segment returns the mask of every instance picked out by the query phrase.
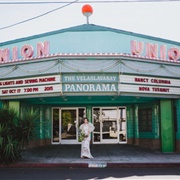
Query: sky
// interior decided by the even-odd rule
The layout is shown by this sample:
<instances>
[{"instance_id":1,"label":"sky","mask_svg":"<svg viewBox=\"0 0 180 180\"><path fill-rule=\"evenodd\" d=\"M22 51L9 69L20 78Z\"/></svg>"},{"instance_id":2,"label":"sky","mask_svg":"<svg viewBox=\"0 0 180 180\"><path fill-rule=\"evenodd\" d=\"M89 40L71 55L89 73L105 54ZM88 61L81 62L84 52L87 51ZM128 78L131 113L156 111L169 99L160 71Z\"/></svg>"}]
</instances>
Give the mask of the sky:
<instances>
[{"instance_id":1,"label":"sky","mask_svg":"<svg viewBox=\"0 0 180 180\"><path fill-rule=\"evenodd\" d=\"M158 37L175 41L180 42L180 1L142 2L135 2L131 0L131 2L125 2L113 3L113 1L110 3L93 3L98 0L91 0L91 4L88 0L79 0L78 3L74 3L70 5L48 14L36 19L8 28L4 28L4 27L29 19L40 15L52 10L66 5L74 0L54 0L54 2L67 2L65 3L59 3L29 4L1 4L4 2L28 2L24 0L0 0L0 43L7 41L21 38L44 33L75 26L79 25L86 24L86 19L83 15L81 11L84 4L89 4L93 7L93 14L89 17L90 24L94 24L137 33ZM29 2L53 2L49 0L31 0L27 1Z\"/></svg>"}]
</instances>

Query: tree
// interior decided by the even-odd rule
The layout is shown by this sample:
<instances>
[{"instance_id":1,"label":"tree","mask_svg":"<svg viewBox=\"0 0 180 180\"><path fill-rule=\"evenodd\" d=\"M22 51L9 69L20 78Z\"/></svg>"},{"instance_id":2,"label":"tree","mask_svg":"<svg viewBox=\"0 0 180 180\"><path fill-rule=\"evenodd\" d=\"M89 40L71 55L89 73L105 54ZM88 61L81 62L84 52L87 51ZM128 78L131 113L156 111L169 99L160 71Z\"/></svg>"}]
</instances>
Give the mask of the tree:
<instances>
[{"instance_id":1,"label":"tree","mask_svg":"<svg viewBox=\"0 0 180 180\"><path fill-rule=\"evenodd\" d=\"M35 125L35 121L39 116L38 112L30 109L24 109L21 117L17 114L15 110L11 108L3 108L5 109L0 109L0 163L7 164L12 163L17 160L21 157L21 150L25 145L29 143L29 142L33 137L33 132Z\"/></svg>"}]
</instances>

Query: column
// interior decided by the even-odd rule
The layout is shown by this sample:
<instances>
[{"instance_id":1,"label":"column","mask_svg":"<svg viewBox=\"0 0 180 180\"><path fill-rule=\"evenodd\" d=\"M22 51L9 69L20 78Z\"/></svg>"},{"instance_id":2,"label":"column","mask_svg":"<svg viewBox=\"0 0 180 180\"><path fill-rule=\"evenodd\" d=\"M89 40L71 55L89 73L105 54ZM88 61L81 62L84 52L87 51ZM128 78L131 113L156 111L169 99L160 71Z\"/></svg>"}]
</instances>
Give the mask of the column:
<instances>
[{"instance_id":1,"label":"column","mask_svg":"<svg viewBox=\"0 0 180 180\"><path fill-rule=\"evenodd\" d=\"M93 123L92 122L92 106L87 106L86 109L86 117L88 118L89 122Z\"/></svg>"},{"instance_id":2,"label":"column","mask_svg":"<svg viewBox=\"0 0 180 180\"><path fill-rule=\"evenodd\" d=\"M153 125L153 128L154 138L159 139L160 132L159 131L160 126L159 121L159 109L158 105L153 105L153 123L152 121Z\"/></svg>"},{"instance_id":3,"label":"column","mask_svg":"<svg viewBox=\"0 0 180 180\"><path fill-rule=\"evenodd\" d=\"M133 144L133 139L134 141L133 137L134 139L134 130L133 115L133 107L132 106L128 106L126 107L126 111L127 125L127 143L129 144Z\"/></svg>"},{"instance_id":4,"label":"column","mask_svg":"<svg viewBox=\"0 0 180 180\"><path fill-rule=\"evenodd\" d=\"M138 114L138 105L135 105L134 110L134 133L135 145L139 145L139 129Z\"/></svg>"},{"instance_id":5,"label":"column","mask_svg":"<svg viewBox=\"0 0 180 180\"><path fill-rule=\"evenodd\" d=\"M176 119L176 124L175 122L176 126L176 151L179 152L180 152L180 99L176 100L176 113L175 111L176 115L175 113Z\"/></svg>"},{"instance_id":6,"label":"column","mask_svg":"<svg viewBox=\"0 0 180 180\"><path fill-rule=\"evenodd\" d=\"M90 123L91 121L91 124L93 120L92 119L92 106L87 106L86 109L86 116L88 119ZM91 135L91 144L92 142L92 133Z\"/></svg>"},{"instance_id":7,"label":"column","mask_svg":"<svg viewBox=\"0 0 180 180\"><path fill-rule=\"evenodd\" d=\"M0 101L0 109L4 108L3 107L3 103L4 102Z\"/></svg>"},{"instance_id":8,"label":"column","mask_svg":"<svg viewBox=\"0 0 180 180\"><path fill-rule=\"evenodd\" d=\"M174 125L173 110L172 101L170 100L160 100L160 110L161 132L161 146L162 152L174 152L175 143L174 142Z\"/></svg>"},{"instance_id":9,"label":"column","mask_svg":"<svg viewBox=\"0 0 180 180\"><path fill-rule=\"evenodd\" d=\"M44 117L44 108L41 104L40 109L40 139L44 139L45 133L44 131L45 129L44 125L45 127Z\"/></svg>"}]
</instances>

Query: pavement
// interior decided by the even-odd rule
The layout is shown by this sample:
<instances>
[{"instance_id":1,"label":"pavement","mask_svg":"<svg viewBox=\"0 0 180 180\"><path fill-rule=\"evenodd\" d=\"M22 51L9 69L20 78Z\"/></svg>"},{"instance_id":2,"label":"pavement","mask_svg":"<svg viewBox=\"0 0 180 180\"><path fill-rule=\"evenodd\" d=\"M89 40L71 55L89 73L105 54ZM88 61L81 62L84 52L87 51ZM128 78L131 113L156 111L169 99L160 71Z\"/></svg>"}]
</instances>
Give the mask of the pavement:
<instances>
[{"instance_id":1,"label":"pavement","mask_svg":"<svg viewBox=\"0 0 180 180\"><path fill-rule=\"evenodd\" d=\"M80 158L80 154L81 146L80 144L77 145L53 145L43 146L35 148L23 150L22 153L22 159L19 161L9 166L9 167L20 168L36 168L47 167L76 168L117 168L142 167L147 168L152 167L180 167L180 153L162 153L161 151L153 150L148 149L133 145L123 144L91 144L91 152L95 159L84 159Z\"/></svg>"}]
</instances>

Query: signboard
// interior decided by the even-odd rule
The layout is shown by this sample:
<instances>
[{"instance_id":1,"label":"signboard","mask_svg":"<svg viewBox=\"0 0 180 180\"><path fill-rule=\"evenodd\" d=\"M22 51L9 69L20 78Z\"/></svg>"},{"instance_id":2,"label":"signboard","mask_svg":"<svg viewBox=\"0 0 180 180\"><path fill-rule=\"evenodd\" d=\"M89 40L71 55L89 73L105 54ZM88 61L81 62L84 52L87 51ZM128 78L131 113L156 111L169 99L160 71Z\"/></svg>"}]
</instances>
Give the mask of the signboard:
<instances>
[{"instance_id":1,"label":"signboard","mask_svg":"<svg viewBox=\"0 0 180 180\"><path fill-rule=\"evenodd\" d=\"M26 78L17 79L5 80L1 80L0 83L0 96L4 96L19 95L36 94L45 93L58 92L62 92L62 87L60 84L60 75L53 75L55 76L49 75L51 76L45 76Z\"/></svg>"},{"instance_id":2,"label":"signboard","mask_svg":"<svg viewBox=\"0 0 180 180\"><path fill-rule=\"evenodd\" d=\"M50 52L50 44L49 40L44 42L38 42L34 48L33 45L29 44L25 44L21 47L16 46L9 48L10 47L0 48L0 64L2 64L6 62L11 63L18 60L26 59L30 59L34 57L44 58L45 56L49 56L53 53L54 54L60 54L60 52L55 52ZM173 47L167 48L167 46L165 45L160 45L147 42L146 43L133 40L130 43L130 47L131 51L131 54L137 56L142 56L147 55L145 56L149 58L162 59L169 59L175 61L173 62L178 62L180 57L180 51L179 47ZM130 53L130 52L124 52L125 53ZM34 50L36 47L36 51ZM63 52L61 52L61 53L65 53ZM124 53L122 52L120 52L120 53Z\"/></svg>"},{"instance_id":3,"label":"signboard","mask_svg":"<svg viewBox=\"0 0 180 180\"><path fill-rule=\"evenodd\" d=\"M41 76L37 77L25 78L18 79L0 80L0 96L11 96L20 95L35 94L39 94L43 93L44 94L57 92L62 93L68 93L75 94L79 93L83 94L83 93L87 94L92 93L104 94L111 93L128 93L151 94L176 95L180 95L180 79L164 78L145 76L120 75L117 73L111 73L103 74L97 73L93 74L91 73L77 74L63 74L60 78L60 75ZM62 81L60 80L62 76Z\"/></svg>"},{"instance_id":4,"label":"signboard","mask_svg":"<svg viewBox=\"0 0 180 180\"><path fill-rule=\"evenodd\" d=\"M62 76L62 80L63 84L62 85L62 91L65 92L117 92L118 90L118 74L82 74L84 75L78 74L73 74L69 75L67 74Z\"/></svg>"},{"instance_id":5,"label":"signboard","mask_svg":"<svg viewBox=\"0 0 180 180\"><path fill-rule=\"evenodd\" d=\"M159 94L168 94L172 95L172 94L176 95L180 94L180 81L179 79L161 78L156 77L140 76L121 75L120 76L119 80L120 78L119 91L122 92L127 92L140 93Z\"/></svg>"},{"instance_id":6,"label":"signboard","mask_svg":"<svg viewBox=\"0 0 180 180\"><path fill-rule=\"evenodd\" d=\"M55 84L57 85L52 84L54 85L49 85L37 86L23 87L17 88L19 87L14 88L2 89L0 91L0 96L4 96L19 95L35 94L45 93L60 92L61 92L61 88L60 84Z\"/></svg>"},{"instance_id":7,"label":"signboard","mask_svg":"<svg viewBox=\"0 0 180 180\"><path fill-rule=\"evenodd\" d=\"M23 86L30 86L34 85L47 84L60 83L60 75L51 76L53 75L49 76L38 77L24 78L18 79L6 80L0 81L0 88L10 87Z\"/></svg>"}]
</instances>

